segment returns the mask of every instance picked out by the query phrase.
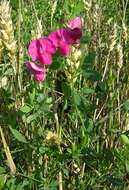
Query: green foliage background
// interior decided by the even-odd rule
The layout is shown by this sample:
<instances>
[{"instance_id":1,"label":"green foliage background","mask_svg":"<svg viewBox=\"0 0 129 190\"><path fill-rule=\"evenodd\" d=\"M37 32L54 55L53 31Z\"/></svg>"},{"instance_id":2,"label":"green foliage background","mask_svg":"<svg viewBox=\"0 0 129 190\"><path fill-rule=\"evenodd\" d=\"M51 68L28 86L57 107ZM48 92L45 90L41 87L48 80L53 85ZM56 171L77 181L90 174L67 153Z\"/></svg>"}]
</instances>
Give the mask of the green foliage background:
<instances>
[{"instance_id":1,"label":"green foliage background","mask_svg":"<svg viewBox=\"0 0 129 190\"><path fill-rule=\"evenodd\" d=\"M6 160L5 150L1 138L0 141L0 190L62 190L59 186L61 173L63 190L128 190L129 188L129 141L128 137L129 123L129 67L129 39L128 35L129 23L129 4L128 0L60 0L10 0L11 13L14 29L15 36L18 46L16 54L19 66L18 79L13 76L12 68L5 49L2 55L0 66L0 80L7 76L7 84L0 87L0 123L14 162L16 166L16 173L12 175ZM41 83L36 82L33 77L27 71L24 64L29 58L27 54L27 46L31 40L32 36L32 30L35 31L40 18L43 28L42 35L46 35L60 27L64 27L68 21L77 16L81 16L84 20L83 35L80 46L81 54L79 67L73 71L71 80L68 80L68 72L70 75L70 68L67 63L67 58L63 58L58 55L54 57L53 64L50 68L47 77L45 81ZM54 11L55 1L57 3ZM52 138L50 134L54 134Z\"/></svg>"}]
</instances>

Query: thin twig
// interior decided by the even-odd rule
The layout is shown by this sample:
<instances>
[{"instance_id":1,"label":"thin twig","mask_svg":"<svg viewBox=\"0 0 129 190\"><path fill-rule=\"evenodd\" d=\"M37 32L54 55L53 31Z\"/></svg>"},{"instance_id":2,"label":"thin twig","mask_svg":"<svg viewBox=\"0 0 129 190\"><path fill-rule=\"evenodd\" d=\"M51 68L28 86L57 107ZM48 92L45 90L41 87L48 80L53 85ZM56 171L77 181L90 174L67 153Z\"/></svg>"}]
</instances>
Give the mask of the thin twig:
<instances>
[{"instance_id":1,"label":"thin twig","mask_svg":"<svg viewBox=\"0 0 129 190\"><path fill-rule=\"evenodd\" d=\"M62 177L62 172L60 170L59 175L59 190L63 190Z\"/></svg>"},{"instance_id":2,"label":"thin twig","mask_svg":"<svg viewBox=\"0 0 129 190\"><path fill-rule=\"evenodd\" d=\"M106 121L109 117L109 115L106 115L106 116L97 122L96 123L97 125L102 123ZM119 109L123 107L124 104L121 104L120 106L116 108L112 114L113 114L113 115L117 113L115 112L120 110Z\"/></svg>"},{"instance_id":3,"label":"thin twig","mask_svg":"<svg viewBox=\"0 0 129 190\"><path fill-rule=\"evenodd\" d=\"M9 148L5 139L3 131L1 125L0 127L0 132L2 141L4 148L5 153L7 158L8 165L12 174L15 174L16 172L16 167L14 162Z\"/></svg>"},{"instance_id":4,"label":"thin twig","mask_svg":"<svg viewBox=\"0 0 129 190\"><path fill-rule=\"evenodd\" d=\"M59 123L58 115L56 112L54 116L55 116L56 123L56 127L57 133L60 139L61 139L61 135L62 129ZM59 175L59 179L58 177L59 183L59 190L63 190L62 177L62 173L60 170ZM59 146L59 150L62 155L62 151L60 145Z\"/></svg>"},{"instance_id":5,"label":"thin twig","mask_svg":"<svg viewBox=\"0 0 129 190\"><path fill-rule=\"evenodd\" d=\"M42 33L42 31L39 18L38 17L37 11L36 10L35 5L33 0L31 0L34 12L35 16L36 17L39 28L41 35Z\"/></svg>"},{"instance_id":6,"label":"thin twig","mask_svg":"<svg viewBox=\"0 0 129 190\"><path fill-rule=\"evenodd\" d=\"M86 164L84 162L83 165L81 173L81 178L83 178L84 177L85 169Z\"/></svg>"}]
</instances>

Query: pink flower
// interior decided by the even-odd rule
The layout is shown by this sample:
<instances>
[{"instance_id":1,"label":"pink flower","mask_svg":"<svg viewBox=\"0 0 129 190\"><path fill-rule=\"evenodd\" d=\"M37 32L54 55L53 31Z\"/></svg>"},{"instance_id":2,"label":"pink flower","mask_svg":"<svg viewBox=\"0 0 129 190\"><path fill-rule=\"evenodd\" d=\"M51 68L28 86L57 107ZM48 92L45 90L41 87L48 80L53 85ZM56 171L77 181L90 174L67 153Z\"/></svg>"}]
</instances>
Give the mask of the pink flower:
<instances>
[{"instance_id":1,"label":"pink flower","mask_svg":"<svg viewBox=\"0 0 129 190\"><path fill-rule=\"evenodd\" d=\"M55 32L51 32L48 37L52 42L55 47L59 47L59 42L61 41L61 37L59 33L57 32L59 31L53 31Z\"/></svg>"},{"instance_id":2,"label":"pink flower","mask_svg":"<svg viewBox=\"0 0 129 190\"><path fill-rule=\"evenodd\" d=\"M43 81L45 79L47 70L39 65L36 64L32 62L26 62L26 66L28 70L32 73L37 81Z\"/></svg>"},{"instance_id":3,"label":"pink flower","mask_svg":"<svg viewBox=\"0 0 129 190\"><path fill-rule=\"evenodd\" d=\"M37 61L40 63L39 65L32 62L27 62L26 65L27 69L32 73L37 81L42 81L45 79L47 71L44 67L43 65L47 64L48 65L52 64L52 57L56 52L57 48L58 48L60 53L62 56L66 56L69 54L70 50L70 45L77 43L78 43L82 35L82 22L80 17L77 17L75 18L69 22L68 27L59 29L58 30L51 33L50 33L48 37L42 37L38 39L34 40L31 41L28 48L28 53L32 59L32 61Z\"/></svg>"},{"instance_id":4,"label":"pink flower","mask_svg":"<svg viewBox=\"0 0 129 190\"><path fill-rule=\"evenodd\" d=\"M70 46L66 43L64 41L60 41L59 48L60 54L63 56L67 56L69 54L70 50Z\"/></svg>"},{"instance_id":5,"label":"pink flower","mask_svg":"<svg viewBox=\"0 0 129 190\"><path fill-rule=\"evenodd\" d=\"M81 38L82 34L81 30L78 28L73 29L69 28L64 28L60 29L51 33L50 34L48 37L52 42L55 47L58 48L60 45L60 41L64 41L66 43L70 45L76 43L78 39L79 40Z\"/></svg>"},{"instance_id":6,"label":"pink flower","mask_svg":"<svg viewBox=\"0 0 129 190\"><path fill-rule=\"evenodd\" d=\"M51 40L45 37L42 37L42 38L34 40L33 39L29 45L28 50L29 55L30 55L33 61L38 61L42 63L43 64L51 64L52 62L52 53L53 55L56 51L56 47L53 44Z\"/></svg>"},{"instance_id":7,"label":"pink flower","mask_svg":"<svg viewBox=\"0 0 129 190\"><path fill-rule=\"evenodd\" d=\"M73 29L73 30L69 28L65 28L63 29L59 29L61 30L57 31L60 36L61 36L61 40L70 45L78 42L76 41L79 40L81 38L82 34L81 30L77 28Z\"/></svg>"},{"instance_id":8,"label":"pink flower","mask_svg":"<svg viewBox=\"0 0 129 190\"><path fill-rule=\"evenodd\" d=\"M72 29L76 29L75 28L81 29L82 27L82 18L81 17L77 17L73 19L68 23L68 27Z\"/></svg>"},{"instance_id":9,"label":"pink flower","mask_svg":"<svg viewBox=\"0 0 129 190\"><path fill-rule=\"evenodd\" d=\"M41 54L43 50L43 52L46 52L51 54L55 54L56 50L56 49L52 42L49 38L45 37L42 37L38 40L41 47Z\"/></svg>"},{"instance_id":10,"label":"pink flower","mask_svg":"<svg viewBox=\"0 0 129 190\"><path fill-rule=\"evenodd\" d=\"M56 48L59 48L60 54L63 56L67 56L69 54L70 50L70 45L78 42L78 41L81 37L82 34L80 29L76 29L78 28L71 30L73 29L67 28L63 28L51 33L48 37L53 43Z\"/></svg>"},{"instance_id":11,"label":"pink flower","mask_svg":"<svg viewBox=\"0 0 129 190\"><path fill-rule=\"evenodd\" d=\"M38 40L32 40L30 44L29 43L28 52L34 62L35 61L38 59Z\"/></svg>"},{"instance_id":12,"label":"pink flower","mask_svg":"<svg viewBox=\"0 0 129 190\"><path fill-rule=\"evenodd\" d=\"M49 65L52 64L52 55L49 53L46 52L44 53L39 54L38 60L40 63Z\"/></svg>"},{"instance_id":13,"label":"pink flower","mask_svg":"<svg viewBox=\"0 0 129 190\"><path fill-rule=\"evenodd\" d=\"M76 18L70 21L67 28L63 28L53 32L49 34L48 38L52 41L53 45L57 48L59 48L60 53L63 57L64 56L68 55L70 51L70 47L69 45L76 43L78 43L82 35L82 31L81 30L82 26L82 22L80 17L76 17Z\"/></svg>"}]
</instances>

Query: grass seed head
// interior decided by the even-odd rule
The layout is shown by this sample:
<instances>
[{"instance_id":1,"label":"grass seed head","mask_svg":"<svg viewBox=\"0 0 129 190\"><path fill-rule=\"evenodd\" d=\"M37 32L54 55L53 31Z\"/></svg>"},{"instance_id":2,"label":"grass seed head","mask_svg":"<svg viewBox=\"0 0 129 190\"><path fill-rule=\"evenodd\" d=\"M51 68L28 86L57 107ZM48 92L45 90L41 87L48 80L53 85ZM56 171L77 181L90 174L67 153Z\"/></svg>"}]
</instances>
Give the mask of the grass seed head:
<instances>
[{"instance_id":1,"label":"grass seed head","mask_svg":"<svg viewBox=\"0 0 129 190\"><path fill-rule=\"evenodd\" d=\"M59 145L60 143L60 139L58 135L59 134L53 133L55 132L48 131L47 135L46 136L46 142L51 145Z\"/></svg>"},{"instance_id":2,"label":"grass seed head","mask_svg":"<svg viewBox=\"0 0 129 190\"><path fill-rule=\"evenodd\" d=\"M16 61L16 56L15 58L17 48L15 39L14 38L14 33L12 21L11 16L11 9L8 1L6 0L4 0L0 2L0 32L1 40L5 48L7 49L10 62L13 63ZM15 65L14 68L15 70Z\"/></svg>"},{"instance_id":3,"label":"grass seed head","mask_svg":"<svg viewBox=\"0 0 129 190\"><path fill-rule=\"evenodd\" d=\"M71 51L71 55L67 58L67 66L65 68L65 73L68 81L74 83L76 82L77 78L76 72L77 74L77 69L79 68L80 64L80 60L82 53L80 47L75 46L77 47L72 47Z\"/></svg>"},{"instance_id":4,"label":"grass seed head","mask_svg":"<svg viewBox=\"0 0 129 190\"><path fill-rule=\"evenodd\" d=\"M121 44L119 43L117 46L118 60L118 64L119 68L121 68L123 64L123 48Z\"/></svg>"},{"instance_id":5,"label":"grass seed head","mask_svg":"<svg viewBox=\"0 0 129 190\"><path fill-rule=\"evenodd\" d=\"M31 31L31 38L34 39L40 38L42 36L43 30L42 24L41 20L37 20L39 21L36 23L35 29Z\"/></svg>"}]
</instances>

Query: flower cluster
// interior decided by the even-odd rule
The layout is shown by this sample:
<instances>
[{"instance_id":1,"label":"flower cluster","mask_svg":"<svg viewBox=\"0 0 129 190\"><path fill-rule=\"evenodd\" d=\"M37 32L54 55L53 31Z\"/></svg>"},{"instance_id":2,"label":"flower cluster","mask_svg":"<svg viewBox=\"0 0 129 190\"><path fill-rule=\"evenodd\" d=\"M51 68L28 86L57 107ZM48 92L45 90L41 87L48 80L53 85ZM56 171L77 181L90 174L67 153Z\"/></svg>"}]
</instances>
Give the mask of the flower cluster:
<instances>
[{"instance_id":1,"label":"flower cluster","mask_svg":"<svg viewBox=\"0 0 129 190\"><path fill-rule=\"evenodd\" d=\"M51 33L46 37L42 37L38 39L34 40L31 41L28 48L28 53L30 56L33 62L28 62L26 64L27 69L33 74L36 80L40 81L44 80L47 72L47 69L45 69L45 65L49 65L52 64L52 57L56 52L57 49L59 49L59 51L62 56L66 56L69 54L70 50L70 45L77 43L78 43L82 35L82 30L81 32L82 24L81 19L80 17L76 17L76 18L70 21L68 25L68 27L59 29L58 30ZM34 62L38 62L38 64L34 63Z\"/></svg>"}]
</instances>

